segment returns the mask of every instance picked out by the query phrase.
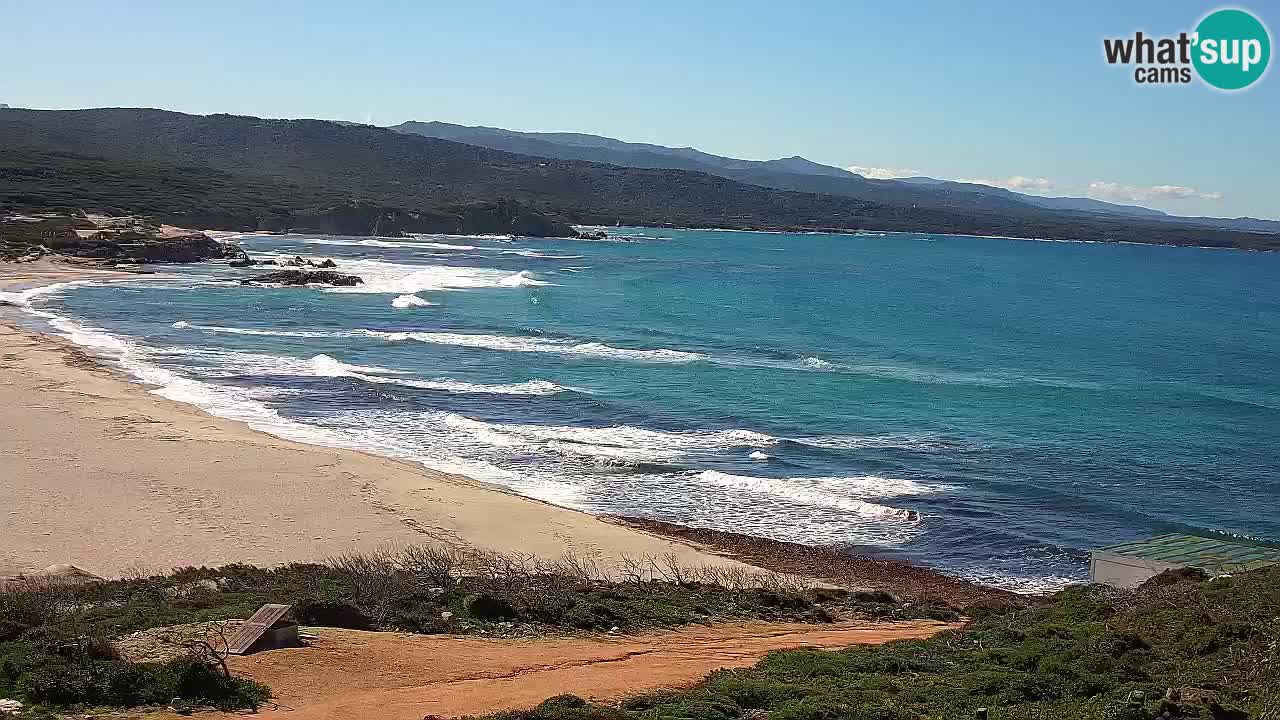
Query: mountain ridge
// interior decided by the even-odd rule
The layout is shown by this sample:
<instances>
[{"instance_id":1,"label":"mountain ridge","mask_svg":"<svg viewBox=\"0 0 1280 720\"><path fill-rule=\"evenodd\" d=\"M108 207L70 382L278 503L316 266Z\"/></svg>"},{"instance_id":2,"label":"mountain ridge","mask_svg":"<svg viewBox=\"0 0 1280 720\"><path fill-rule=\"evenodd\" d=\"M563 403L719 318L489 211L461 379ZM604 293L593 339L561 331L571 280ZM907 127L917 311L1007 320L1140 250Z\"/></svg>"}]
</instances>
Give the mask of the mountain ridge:
<instances>
[{"instance_id":1,"label":"mountain ridge","mask_svg":"<svg viewBox=\"0 0 1280 720\"><path fill-rule=\"evenodd\" d=\"M319 231L354 217L356 226L340 225L343 232L371 234L393 210L407 231L442 232L434 227L464 227L468 217L546 228L576 225L638 225L796 231L898 231L1271 249L1280 249L1280 236L1058 212L993 197L987 205L916 206L878 202L873 195L878 182L855 177L873 191L867 197L822 193L821 188L846 178L778 173L814 189L782 190L705 172L664 168L635 168L597 162L538 157L370 126L318 120L277 120L221 114L202 116L150 109L117 108L67 111L7 110L0 114L0 207L95 208L154 216L170 223L217 229L249 230L313 227Z\"/></svg>"},{"instance_id":2,"label":"mountain ridge","mask_svg":"<svg viewBox=\"0 0 1280 720\"><path fill-rule=\"evenodd\" d=\"M894 179L871 179L842 168L815 162L799 155L771 160L746 160L711 154L689 147L677 148L647 143L635 143L592 134L518 131L486 126L468 126L436 121L423 122L410 120L388 128L400 132L412 133L541 157L586 160L632 167L688 169L778 189L839 194L892 204L919 204L942 208L991 208L1015 203L1053 210L1160 219L1229 229L1264 232L1280 232L1280 221L1251 218L1222 218L1175 215L1147 207L1080 197L1034 195L989 185L919 176Z\"/></svg>"}]
</instances>

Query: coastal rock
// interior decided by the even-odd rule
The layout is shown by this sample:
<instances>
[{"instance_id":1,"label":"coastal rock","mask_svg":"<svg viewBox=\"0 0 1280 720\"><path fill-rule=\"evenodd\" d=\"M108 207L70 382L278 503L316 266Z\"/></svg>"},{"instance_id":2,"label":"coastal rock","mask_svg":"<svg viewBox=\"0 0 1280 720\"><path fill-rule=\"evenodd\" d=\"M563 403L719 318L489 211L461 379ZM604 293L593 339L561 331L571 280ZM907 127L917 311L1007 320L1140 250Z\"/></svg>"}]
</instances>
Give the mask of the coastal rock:
<instances>
[{"instance_id":1,"label":"coastal rock","mask_svg":"<svg viewBox=\"0 0 1280 720\"><path fill-rule=\"evenodd\" d=\"M191 233L173 236L158 236L135 230L104 231L89 239L97 243L90 257L149 263L188 263L225 257L226 247L203 233Z\"/></svg>"},{"instance_id":2,"label":"coastal rock","mask_svg":"<svg viewBox=\"0 0 1280 720\"><path fill-rule=\"evenodd\" d=\"M337 264L331 259L326 259L319 263L310 263L313 267L322 268L336 268Z\"/></svg>"},{"instance_id":3,"label":"coastal rock","mask_svg":"<svg viewBox=\"0 0 1280 720\"><path fill-rule=\"evenodd\" d=\"M91 220L78 216L54 213L0 217L0 259L16 260L37 259L45 254L52 254L113 262L156 263L185 263L225 257L229 251L227 247L203 233L184 230L133 218L102 218Z\"/></svg>"},{"instance_id":4,"label":"coastal rock","mask_svg":"<svg viewBox=\"0 0 1280 720\"><path fill-rule=\"evenodd\" d=\"M302 286L310 284L321 284L346 287L353 286L364 283L361 277L329 271L283 270L269 273L242 280L240 284L277 284L289 286Z\"/></svg>"},{"instance_id":5,"label":"coastal rock","mask_svg":"<svg viewBox=\"0 0 1280 720\"><path fill-rule=\"evenodd\" d=\"M243 249L239 249L237 254L228 262L228 266L233 267L248 267L256 264L256 261L247 254Z\"/></svg>"}]
</instances>

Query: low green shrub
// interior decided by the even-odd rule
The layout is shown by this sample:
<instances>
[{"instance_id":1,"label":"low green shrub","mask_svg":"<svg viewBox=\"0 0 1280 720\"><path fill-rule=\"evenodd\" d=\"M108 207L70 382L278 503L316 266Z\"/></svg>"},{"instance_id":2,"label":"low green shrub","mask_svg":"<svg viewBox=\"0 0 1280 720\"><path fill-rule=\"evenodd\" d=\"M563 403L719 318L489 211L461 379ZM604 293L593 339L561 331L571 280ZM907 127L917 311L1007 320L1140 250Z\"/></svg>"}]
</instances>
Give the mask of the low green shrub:
<instances>
[{"instance_id":1,"label":"low green shrub","mask_svg":"<svg viewBox=\"0 0 1280 720\"><path fill-rule=\"evenodd\" d=\"M463 607L473 617L484 620L504 620L516 617L516 612L511 603L504 599L489 593L482 592L467 595L463 600Z\"/></svg>"},{"instance_id":2,"label":"low green shrub","mask_svg":"<svg viewBox=\"0 0 1280 720\"><path fill-rule=\"evenodd\" d=\"M57 706L134 706L166 703L175 698L224 710L255 709L269 697L269 689L252 681L226 676L217 668L192 658L181 658L162 663L131 663L115 658L104 658L92 653L55 653L35 643L23 640L0 643L0 696L13 697L31 704Z\"/></svg>"}]
</instances>

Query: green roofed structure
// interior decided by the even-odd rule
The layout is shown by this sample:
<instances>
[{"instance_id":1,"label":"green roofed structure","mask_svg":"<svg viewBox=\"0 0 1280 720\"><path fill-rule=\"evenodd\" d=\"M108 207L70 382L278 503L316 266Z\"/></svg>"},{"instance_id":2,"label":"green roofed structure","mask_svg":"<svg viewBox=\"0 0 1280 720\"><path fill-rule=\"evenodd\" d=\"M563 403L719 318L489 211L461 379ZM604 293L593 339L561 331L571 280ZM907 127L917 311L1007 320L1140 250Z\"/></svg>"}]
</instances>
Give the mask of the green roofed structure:
<instances>
[{"instance_id":1,"label":"green roofed structure","mask_svg":"<svg viewBox=\"0 0 1280 720\"><path fill-rule=\"evenodd\" d=\"M1119 544L1091 551L1090 578L1091 582L1127 588L1136 586L1165 570L1180 568L1199 568L1211 576L1241 572L1280 563L1280 548L1256 544L1245 541L1227 540L1183 534L1164 534L1140 541Z\"/></svg>"}]
</instances>

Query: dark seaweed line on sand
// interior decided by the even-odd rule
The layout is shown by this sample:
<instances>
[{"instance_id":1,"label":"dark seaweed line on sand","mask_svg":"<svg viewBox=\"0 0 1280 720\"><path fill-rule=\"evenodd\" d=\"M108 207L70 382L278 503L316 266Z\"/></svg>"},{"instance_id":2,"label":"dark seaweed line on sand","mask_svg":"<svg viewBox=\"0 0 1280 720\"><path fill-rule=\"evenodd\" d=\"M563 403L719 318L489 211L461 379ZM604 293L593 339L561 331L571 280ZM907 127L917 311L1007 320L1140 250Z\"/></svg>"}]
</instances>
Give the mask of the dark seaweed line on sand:
<instances>
[{"instance_id":1,"label":"dark seaweed line on sand","mask_svg":"<svg viewBox=\"0 0 1280 720\"><path fill-rule=\"evenodd\" d=\"M657 520L623 516L609 516L610 521L657 535L698 545L718 555L735 559L772 571L792 574L852 588L884 590L914 602L940 601L957 608L965 609L976 605L1025 606L1037 603L1041 598L994 588L900 561L847 552L830 546L812 546L723 531L690 527Z\"/></svg>"}]
</instances>

